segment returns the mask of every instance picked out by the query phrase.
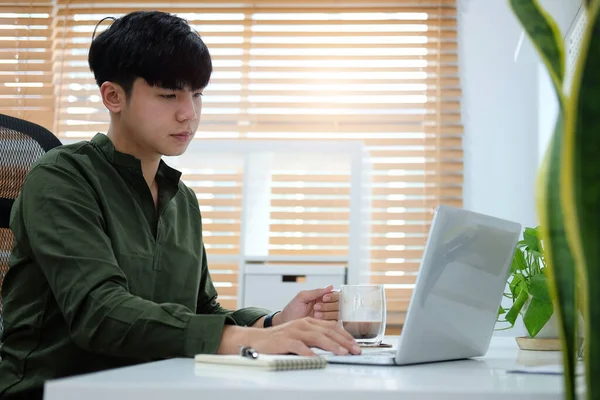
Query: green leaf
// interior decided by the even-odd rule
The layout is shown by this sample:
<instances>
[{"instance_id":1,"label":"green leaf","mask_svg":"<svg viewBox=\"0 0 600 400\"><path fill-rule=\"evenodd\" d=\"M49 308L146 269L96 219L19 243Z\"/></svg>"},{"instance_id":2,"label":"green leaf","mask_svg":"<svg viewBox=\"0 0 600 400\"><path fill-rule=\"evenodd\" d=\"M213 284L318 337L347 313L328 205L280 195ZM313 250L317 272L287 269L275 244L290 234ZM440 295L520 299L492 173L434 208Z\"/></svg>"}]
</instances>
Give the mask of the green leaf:
<instances>
[{"instance_id":1,"label":"green leaf","mask_svg":"<svg viewBox=\"0 0 600 400\"><path fill-rule=\"evenodd\" d=\"M562 84L564 77L565 65L564 48L564 44L558 27L548 14L541 8L536 0L509 0L512 9L540 54L542 59L548 70L554 84L554 88L560 99L562 96Z\"/></svg>"},{"instance_id":2,"label":"green leaf","mask_svg":"<svg viewBox=\"0 0 600 400\"><path fill-rule=\"evenodd\" d=\"M532 233L533 230L531 228L527 228L523 234L524 238L524 242L525 241L527 245L527 249L532 252L538 252L540 248L539 245L539 241L537 236L537 232Z\"/></svg>"},{"instance_id":3,"label":"green leaf","mask_svg":"<svg viewBox=\"0 0 600 400\"><path fill-rule=\"evenodd\" d=\"M563 145L563 137L565 117L562 107L558 115L554 133L551 140L539 181L539 194L538 204L542 235L545 245L545 260L547 268L550 293L556 304L556 312L561 333L565 374L565 392L567 400L575 399L575 356L576 332L575 283L576 279L575 268L575 262L566 235L565 218L561 202L561 161Z\"/></svg>"},{"instance_id":4,"label":"green leaf","mask_svg":"<svg viewBox=\"0 0 600 400\"><path fill-rule=\"evenodd\" d=\"M505 318L509 322L514 325L515 322L522 308L527 300L529 295L528 296L527 290L521 290L518 297L513 305L507 313Z\"/></svg>"},{"instance_id":5,"label":"green leaf","mask_svg":"<svg viewBox=\"0 0 600 400\"><path fill-rule=\"evenodd\" d=\"M539 239L540 238L538 228L536 227L526 227L524 230L524 234L526 234L532 236L533 236Z\"/></svg>"},{"instance_id":6,"label":"green leaf","mask_svg":"<svg viewBox=\"0 0 600 400\"><path fill-rule=\"evenodd\" d=\"M583 309L585 324L586 391L589 399L600 399L600 385L597 378L600 374L600 254L599 248L600 234L600 198L598 150L600 143L600 73L600 1L588 2L587 23L573 80L572 93L572 100L569 107L564 145L564 172L561 182L565 187L563 202L567 217L567 232L577 259L577 264L583 295Z\"/></svg>"},{"instance_id":7,"label":"green leaf","mask_svg":"<svg viewBox=\"0 0 600 400\"><path fill-rule=\"evenodd\" d=\"M532 252L531 250L532 255L537 258L539 259L543 258L543 254L541 252L533 250Z\"/></svg>"},{"instance_id":8,"label":"green leaf","mask_svg":"<svg viewBox=\"0 0 600 400\"><path fill-rule=\"evenodd\" d=\"M513 278L509 284L509 288L512 294L515 299L519 295L521 288L520 290L520 285L522 282L522 275L514 275Z\"/></svg>"},{"instance_id":9,"label":"green leaf","mask_svg":"<svg viewBox=\"0 0 600 400\"><path fill-rule=\"evenodd\" d=\"M514 274L514 272L518 270L518 265L515 258L513 256L513 258L510 271L510 275Z\"/></svg>"},{"instance_id":10,"label":"green leaf","mask_svg":"<svg viewBox=\"0 0 600 400\"><path fill-rule=\"evenodd\" d=\"M549 293L548 286L547 277L543 274L536 274L531 278L530 282L529 293L536 299L543 302L551 303L552 301Z\"/></svg>"},{"instance_id":11,"label":"green leaf","mask_svg":"<svg viewBox=\"0 0 600 400\"><path fill-rule=\"evenodd\" d=\"M499 317L505 313L506 313L507 309L506 309L501 306L499 306L498 314L497 316Z\"/></svg>"},{"instance_id":12,"label":"green leaf","mask_svg":"<svg viewBox=\"0 0 600 400\"><path fill-rule=\"evenodd\" d=\"M554 310L551 302L546 301L542 301L534 297L533 297L527 308L527 309L523 317L524 324L531 338L534 338L545 325L553 314Z\"/></svg>"},{"instance_id":13,"label":"green leaf","mask_svg":"<svg viewBox=\"0 0 600 400\"><path fill-rule=\"evenodd\" d=\"M517 249L515 252L514 258L514 262L516 262L516 269L519 270L526 270L527 268L527 263L524 254L522 250Z\"/></svg>"}]
</instances>

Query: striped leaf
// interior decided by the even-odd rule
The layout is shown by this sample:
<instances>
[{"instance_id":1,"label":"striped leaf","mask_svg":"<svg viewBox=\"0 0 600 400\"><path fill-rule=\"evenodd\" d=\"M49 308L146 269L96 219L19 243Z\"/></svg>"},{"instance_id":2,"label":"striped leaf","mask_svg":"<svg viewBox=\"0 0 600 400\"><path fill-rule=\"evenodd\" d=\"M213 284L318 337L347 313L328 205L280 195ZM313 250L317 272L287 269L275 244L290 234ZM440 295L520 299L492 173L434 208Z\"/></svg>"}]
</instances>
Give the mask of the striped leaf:
<instances>
[{"instance_id":1,"label":"striped leaf","mask_svg":"<svg viewBox=\"0 0 600 400\"><path fill-rule=\"evenodd\" d=\"M573 97L569 105L571 118L566 123L563 159L564 167L561 183L563 187L562 199L567 223L567 233L577 260L584 295L585 345L587 399L600 399L600 384L598 380L600 373L600 299L600 223L600 164L597 159L600 148L600 42L600 25L599 14L600 2L594 1L588 11L587 25L575 71L572 91Z\"/></svg>"},{"instance_id":2,"label":"striped leaf","mask_svg":"<svg viewBox=\"0 0 600 400\"><path fill-rule=\"evenodd\" d=\"M562 189L560 180L562 163L565 119L567 118L566 100L562 92L562 84L564 76L564 45L557 25L539 5L536 0L510 0L511 6L539 53L550 74L559 103L559 112L554 133L540 172L537 194L540 228L546 254L549 288L553 298L554 307L561 330L565 375L565 391L567 399L575 399L575 366L577 329L576 278L575 262L568 241L561 200Z\"/></svg>"},{"instance_id":3,"label":"striped leaf","mask_svg":"<svg viewBox=\"0 0 600 400\"><path fill-rule=\"evenodd\" d=\"M575 368L577 329L576 279L575 262L568 242L563 211L561 204L561 193L560 180L564 125L564 111L561 107L554 132L538 182L538 207L540 222L540 228L544 242L548 272L549 291L552 295L555 311L561 332L564 358L566 399L575 399Z\"/></svg>"},{"instance_id":4,"label":"striped leaf","mask_svg":"<svg viewBox=\"0 0 600 400\"><path fill-rule=\"evenodd\" d=\"M564 77L565 66L564 45L558 27L546 11L542 9L536 0L510 0L510 4L514 12L528 35L532 40L549 72L557 92L560 93L559 98L562 97L562 84Z\"/></svg>"}]
</instances>

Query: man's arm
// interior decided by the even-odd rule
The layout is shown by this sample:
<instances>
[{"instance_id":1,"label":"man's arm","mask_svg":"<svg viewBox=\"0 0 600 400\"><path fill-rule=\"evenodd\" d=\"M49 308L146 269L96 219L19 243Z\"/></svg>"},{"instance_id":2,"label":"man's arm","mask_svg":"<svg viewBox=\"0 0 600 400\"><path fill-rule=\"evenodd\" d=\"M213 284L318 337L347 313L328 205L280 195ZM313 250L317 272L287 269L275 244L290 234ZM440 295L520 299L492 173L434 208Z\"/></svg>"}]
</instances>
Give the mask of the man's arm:
<instances>
[{"instance_id":1,"label":"man's arm","mask_svg":"<svg viewBox=\"0 0 600 400\"><path fill-rule=\"evenodd\" d=\"M158 304L133 295L128 291L128 283L114 256L110 238L105 234L103 216L94 192L84 178L69 165L38 165L28 174L13 223L18 230L24 226L35 258L46 277L59 307L69 327L73 341L86 350L107 355L129 357L143 360L181 356L192 356L198 353L212 353L217 352L226 320L233 324L232 318L225 314L199 315L180 305L170 303Z\"/></svg>"},{"instance_id":2,"label":"man's arm","mask_svg":"<svg viewBox=\"0 0 600 400\"><path fill-rule=\"evenodd\" d=\"M282 323L281 318L281 313L279 312L280 313L275 314L272 319L272 326L277 326L281 324ZM264 327L264 323L267 316L263 316L253 324L253 327L262 328Z\"/></svg>"},{"instance_id":3,"label":"man's arm","mask_svg":"<svg viewBox=\"0 0 600 400\"><path fill-rule=\"evenodd\" d=\"M309 291L300 292L284 310L273 317L272 329L262 329L267 310L252 308L241 309L233 312L222 308L217 301L217 293L210 277L205 256L202 263L202 274L197 311L201 312L231 315L238 326L227 325L223 328L221 340L217 352L221 354L234 354L239 352L239 346L251 346L261 353L272 354L284 354L293 353L301 355L315 355L309 347L317 347L338 354L359 354L360 350L355 340L334 321L321 321L310 318L305 318L307 304L317 300L325 294L330 293L331 287ZM287 312L289 321L285 321L284 316Z\"/></svg>"}]
</instances>

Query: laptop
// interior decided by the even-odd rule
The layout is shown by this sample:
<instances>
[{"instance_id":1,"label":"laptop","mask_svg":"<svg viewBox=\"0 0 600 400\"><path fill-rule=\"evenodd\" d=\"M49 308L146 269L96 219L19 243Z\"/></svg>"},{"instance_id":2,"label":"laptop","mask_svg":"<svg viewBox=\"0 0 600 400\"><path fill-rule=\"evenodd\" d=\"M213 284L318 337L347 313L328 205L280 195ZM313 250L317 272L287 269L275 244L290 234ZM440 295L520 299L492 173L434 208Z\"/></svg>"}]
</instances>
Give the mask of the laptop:
<instances>
[{"instance_id":1,"label":"laptop","mask_svg":"<svg viewBox=\"0 0 600 400\"><path fill-rule=\"evenodd\" d=\"M360 355L336 356L332 354L324 355L330 363L373 365L404 365L464 359L485 355L489 347L515 249L521 233L521 225L510 221L441 204L436 210L431 226L420 268L403 328L395 350L367 349Z\"/></svg>"}]
</instances>

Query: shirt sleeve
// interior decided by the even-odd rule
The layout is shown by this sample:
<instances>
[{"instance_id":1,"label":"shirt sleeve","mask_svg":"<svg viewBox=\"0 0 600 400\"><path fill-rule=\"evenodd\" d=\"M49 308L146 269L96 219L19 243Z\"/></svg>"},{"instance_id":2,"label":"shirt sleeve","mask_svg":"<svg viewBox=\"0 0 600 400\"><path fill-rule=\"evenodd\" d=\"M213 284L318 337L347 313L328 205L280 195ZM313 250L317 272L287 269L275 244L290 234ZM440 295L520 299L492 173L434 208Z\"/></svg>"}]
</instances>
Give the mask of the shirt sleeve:
<instances>
[{"instance_id":1,"label":"shirt sleeve","mask_svg":"<svg viewBox=\"0 0 600 400\"><path fill-rule=\"evenodd\" d=\"M233 319L236 325L245 326L252 326L258 320L271 312L263 308L249 307L240 309L236 311L227 310L218 303L218 294L213 284L208 267L206 251L203 243L202 249L203 253L202 262L202 272L198 298L197 312L201 314L207 314L228 315Z\"/></svg>"},{"instance_id":2,"label":"shirt sleeve","mask_svg":"<svg viewBox=\"0 0 600 400\"><path fill-rule=\"evenodd\" d=\"M207 313L200 315L179 304L169 303L158 304L131 294L128 290L127 279L117 262L111 246L111 239L105 234L103 216L96 193L82 176L68 164L56 162L51 164L40 164L31 170L22 189L20 213L33 255L47 279L58 305L69 327L71 338L78 346L92 352L117 357L121 356L145 360L184 356L191 357L199 353L215 353L219 347L224 323L235 323L235 316L225 313ZM205 279L205 287L213 287L209 280Z\"/></svg>"}]
</instances>

